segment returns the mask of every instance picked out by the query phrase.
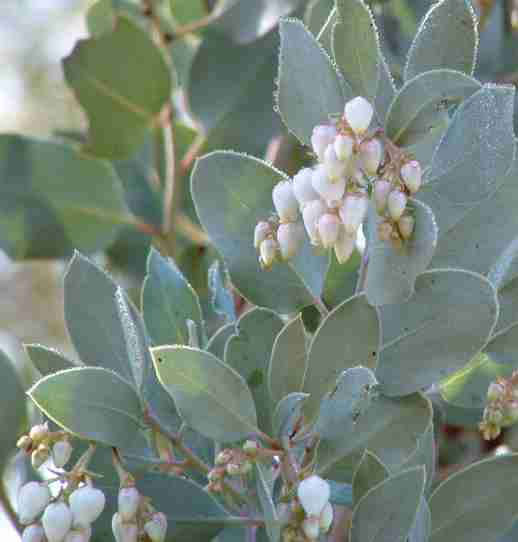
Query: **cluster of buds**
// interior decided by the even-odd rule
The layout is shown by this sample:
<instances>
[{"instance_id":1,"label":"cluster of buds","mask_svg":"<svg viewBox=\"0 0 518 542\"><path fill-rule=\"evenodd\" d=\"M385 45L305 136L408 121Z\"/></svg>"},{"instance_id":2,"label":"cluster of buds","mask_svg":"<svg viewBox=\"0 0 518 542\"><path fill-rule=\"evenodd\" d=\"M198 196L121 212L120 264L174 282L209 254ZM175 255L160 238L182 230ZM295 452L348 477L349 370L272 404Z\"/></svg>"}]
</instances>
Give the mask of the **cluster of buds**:
<instances>
[{"instance_id":1,"label":"cluster of buds","mask_svg":"<svg viewBox=\"0 0 518 542\"><path fill-rule=\"evenodd\" d=\"M21 488L18 497L18 511L20 523L26 526L22 536L22 542L89 542L92 531L91 525L98 519L105 507L105 497L102 491L95 488L89 483L71 490L61 491L57 498L53 499L47 483L32 482L28 483Z\"/></svg>"},{"instance_id":2,"label":"cluster of buds","mask_svg":"<svg viewBox=\"0 0 518 542\"><path fill-rule=\"evenodd\" d=\"M118 495L118 510L114 515L112 519L112 530L116 542L164 542L167 531L167 517L162 513L155 510L147 498L142 496L132 482L120 488Z\"/></svg>"},{"instance_id":3,"label":"cluster of buds","mask_svg":"<svg viewBox=\"0 0 518 542\"><path fill-rule=\"evenodd\" d=\"M299 483L297 489L297 499L288 504L280 503L278 512L279 517L284 525L283 534L283 542L305 542L318 540L320 536L327 533L331 528L333 520L333 509L330 501L330 488L328 483L317 475L311 475Z\"/></svg>"},{"instance_id":4,"label":"cluster of buds","mask_svg":"<svg viewBox=\"0 0 518 542\"><path fill-rule=\"evenodd\" d=\"M490 440L497 438L500 434L502 428L512 425L518 421L518 371L514 371L509 379L500 378L495 382L491 383L488 389L487 396L487 403L483 415L483 419L479 426L484 438Z\"/></svg>"},{"instance_id":5,"label":"cluster of buds","mask_svg":"<svg viewBox=\"0 0 518 542\"><path fill-rule=\"evenodd\" d=\"M53 432L49 431L48 423L44 423L33 426L30 430L29 434L21 436L17 443L17 447L26 453L31 455L31 461L33 468L37 469L41 466L51 457L56 468L63 468L67 464L71 457L73 449L67 434L62 431Z\"/></svg>"},{"instance_id":6,"label":"cluster of buds","mask_svg":"<svg viewBox=\"0 0 518 542\"><path fill-rule=\"evenodd\" d=\"M422 180L421 170L419 162L412 160L378 130L369 130L374 113L373 106L364 98L359 96L346 103L343 115L333 124L315 126L311 139L312 147L318 162L313 168L303 168L290 180L282 180L273 188L272 197L276 215L256 224L254 236L254 246L259 252L259 260L262 267L268 270L277 260L289 260L295 256L303 241L303 229L301 219L312 245L326 249L333 248L338 261L343 264L349 259L354 250L358 233L365 219L371 197L378 212L383 218L379 228L379 235L382 240L401 243L411 237L414 229L414 219L407 209L407 198L419 190Z\"/></svg>"}]
</instances>

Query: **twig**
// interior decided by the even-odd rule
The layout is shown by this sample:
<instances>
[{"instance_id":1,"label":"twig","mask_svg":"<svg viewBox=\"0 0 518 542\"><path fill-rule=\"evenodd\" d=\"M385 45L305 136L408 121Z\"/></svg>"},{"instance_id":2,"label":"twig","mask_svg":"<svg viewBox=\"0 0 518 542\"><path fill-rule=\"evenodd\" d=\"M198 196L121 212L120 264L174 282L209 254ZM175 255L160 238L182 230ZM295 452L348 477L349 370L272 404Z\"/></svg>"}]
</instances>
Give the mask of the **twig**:
<instances>
[{"instance_id":1,"label":"twig","mask_svg":"<svg viewBox=\"0 0 518 542\"><path fill-rule=\"evenodd\" d=\"M181 26L178 26L173 33L172 38L174 40L180 39L186 35L203 29L210 25L216 18L213 13L206 16Z\"/></svg>"},{"instance_id":2,"label":"twig","mask_svg":"<svg viewBox=\"0 0 518 542\"><path fill-rule=\"evenodd\" d=\"M206 136L202 134L198 134L195 138L191 144L188 148L180 163L180 174L182 175L186 174L191 167L193 163L203 148L206 142Z\"/></svg>"}]
</instances>

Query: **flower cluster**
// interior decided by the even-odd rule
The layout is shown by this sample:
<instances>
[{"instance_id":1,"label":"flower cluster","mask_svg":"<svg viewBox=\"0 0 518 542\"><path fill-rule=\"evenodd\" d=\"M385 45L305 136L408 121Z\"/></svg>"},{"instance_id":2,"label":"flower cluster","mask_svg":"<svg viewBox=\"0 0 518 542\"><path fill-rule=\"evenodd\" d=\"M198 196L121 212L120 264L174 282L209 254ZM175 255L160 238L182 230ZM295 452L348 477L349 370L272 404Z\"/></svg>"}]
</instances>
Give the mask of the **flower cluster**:
<instances>
[{"instance_id":1,"label":"flower cluster","mask_svg":"<svg viewBox=\"0 0 518 542\"><path fill-rule=\"evenodd\" d=\"M518 421L518 371L514 371L509 379L500 378L495 382L491 383L488 389L487 396L487 403L483 415L483 419L479 426L484 438L490 440L497 438L500 434L502 428L510 426Z\"/></svg>"},{"instance_id":2,"label":"flower cluster","mask_svg":"<svg viewBox=\"0 0 518 542\"><path fill-rule=\"evenodd\" d=\"M37 469L51 457L56 468L62 468L69 462L73 449L67 434L61 431L54 432L50 432L47 422L33 426L28 435L24 435L18 440L17 444L18 448L31 455L31 460L33 468Z\"/></svg>"},{"instance_id":3,"label":"flower cluster","mask_svg":"<svg viewBox=\"0 0 518 542\"><path fill-rule=\"evenodd\" d=\"M420 164L408 156L385 136L381 130L369 129L374 113L373 107L364 97L357 97L346 103L343 116L332 124L315 126L311 139L312 147L318 162L314 167L301 169L291 180L282 180L273 188L272 197L276 215L256 224L254 236L254 246L259 252L259 260L262 267L268 270L276 260L289 260L295 256L304 238L304 227L312 244L327 249L333 248L338 261L343 264L349 259L354 250L358 233L364 221L372 198L378 214L383 217L378 230L380 239L400 245L412 236L415 220L407 207L408 197L416 193L421 186L422 176Z\"/></svg>"},{"instance_id":4,"label":"flower cluster","mask_svg":"<svg viewBox=\"0 0 518 542\"><path fill-rule=\"evenodd\" d=\"M330 488L328 483L317 475L311 475L299 483L297 487L297 499L290 504L279 504L278 516L284 524L283 537L283 542L314 541L330 530L333 520L333 509L330 501Z\"/></svg>"},{"instance_id":5,"label":"flower cluster","mask_svg":"<svg viewBox=\"0 0 518 542\"><path fill-rule=\"evenodd\" d=\"M118 511L113 515L112 522L112 530L116 542L135 542L139 541L154 542L164 542L167 531L167 517L162 513L155 510L147 498L142 496L131 480L126 485L120 488L118 495Z\"/></svg>"}]
</instances>

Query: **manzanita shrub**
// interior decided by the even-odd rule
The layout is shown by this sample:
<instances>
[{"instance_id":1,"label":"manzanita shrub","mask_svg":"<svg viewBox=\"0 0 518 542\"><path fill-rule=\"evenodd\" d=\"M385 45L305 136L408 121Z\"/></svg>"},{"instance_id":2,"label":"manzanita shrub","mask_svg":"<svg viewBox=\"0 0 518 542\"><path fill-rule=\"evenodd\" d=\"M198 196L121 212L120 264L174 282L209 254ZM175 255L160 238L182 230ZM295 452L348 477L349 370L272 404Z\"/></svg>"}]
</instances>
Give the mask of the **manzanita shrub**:
<instances>
[{"instance_id":1,"label":"manzanita shrub","mask_svg":"<svg viewBox=\"0 0 518 542\"><path fill-rule=\"evenodd\" d=\"M64 63L65 77L89 117L89 134L78 143L38 142L16 136L1 136L0 154L7 175L23 165L23 186L11 184L3 213L20 219L24 236L15 220L2 245L14 256L63 256L78 246L64 278L66 325L79 359L72 360L42 345L26 345L28 355L43 376L27 392L43 418L17 441L36 471L47 464L47 478L34 477L19 490L18 515L24 542L126 542L281 541L488 542L506 534L518 512L518 454L497 455L472 464L445 479L437 480L433 414L448 404L478 416L483 437L491 439L518 420L517 331L518 176L513 125L514 87L475 80L479 23L466 0L442 0L427 12L408 52L401 85L396 86L381 48L375 20L364 0L335 0L316 35L297 17L305 2L224 2L205 18L164 31L169 21L150 1L135 15L136 3L100 0L89 14L93 37L80 43ZM275 111L306 151L300 166L292 176L251 155L225 150L211 151L197 160L191 174L191 193L198 219L219 256L208 275L212 306L208 309L174 261L169 214L163 231L130 215L120 193L117 175L138 174L139 160L131 161L159 115L165 127L160 145L165 161L164 213L180 211L171 204L178 129L171 129L171 62L178 62L177 49L165 56L169 39L190 31L189 25L209 26L207 43L230 40L248 51L237 68L193 60L191 86L197 68L208 77L247 77L251 93L234 97L253 111L257 71L271 66L255 59L258 39L269 50L280 42L275 98ZM156 241L149 252L140 305L85 253L107 246L114 239L116 224L132 222ZM214 99L200 116L217 127L213 141L227 141L237 132L219 109L221 96L208 84L202 91ZM23 417L23 406L15 399L1 421L16 428ZM6 388L16 399L20 386L5 362ZM63 183L79 169L82 176L68 191ZM237 316L234 291L249 303ZM75 199L82 207L79 222L70 219ZM208 326L208 310L219 315L219 327ZM46 224L47 246L35 242ZM250 133L261 127L261 109L256 124L247 121ZM134 63L140 63L139 79L129 77ZM46 186L44 204L32 194ZM193 106L200 97L199 91L188 93ZM134 56L120 54L130 42Z\"/></svg>"}]
</instances>

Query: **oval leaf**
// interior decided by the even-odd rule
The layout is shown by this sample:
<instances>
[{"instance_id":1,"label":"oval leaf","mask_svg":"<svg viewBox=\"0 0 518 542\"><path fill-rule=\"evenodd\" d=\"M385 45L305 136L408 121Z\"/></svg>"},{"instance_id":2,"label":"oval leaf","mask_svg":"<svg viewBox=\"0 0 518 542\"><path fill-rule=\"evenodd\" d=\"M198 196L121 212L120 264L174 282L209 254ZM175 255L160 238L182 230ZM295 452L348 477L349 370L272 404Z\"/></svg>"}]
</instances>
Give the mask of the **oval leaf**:
<instances>
[{"instance_id":1,"label":"oval leaf","mask_svg":"<svg viewBox=\"0 0 518 542\"><path fill-rule=\"evenodd\" d=\"M57 350L37 344L25 344L24 348L31 361L39 372L44 376L60 371L76 367L78 365L71 361Z\"/></svg>"},{"instance_id":2,"label":"oval leaf","mask_svg":"<svg viewBox=\"0 0 518 542\"><path fill-rule=\"evenodd\" d=\"M273 433L282 441L292 435L298 422L300 422L302 418L302 410L304 402L308 399L308 394L294 392L287 395L279 401L273 415L272 421Z\"/></svg>"},{"instance_id":3,"label":"oval leaf","mask_svg":"<svg viewBox=\"0 0 518 542\"><path fill-rule=\"evenodd\" d=\"M361 498L371 489L382 482L389 477L389 473L387 469L380 459L370 451L366 450L357 468L354 473L352 483L353 499L354 505L357 505Z\"/></svg>"},{"instance_id":4,"label":"oval leaf","mask_svg":"<svg viewBox=\"0 0 518 542\"><path fill-rule=\"evenodd\" d=\"M280 539L281 524L279 520L275 506L273 502L271 493L267 479L267 474L264 467L260 463L256 463L257 489L259 500L264 517L265 525L270 542L278 542Z\"/></svg>"}]
</instances>

